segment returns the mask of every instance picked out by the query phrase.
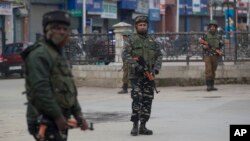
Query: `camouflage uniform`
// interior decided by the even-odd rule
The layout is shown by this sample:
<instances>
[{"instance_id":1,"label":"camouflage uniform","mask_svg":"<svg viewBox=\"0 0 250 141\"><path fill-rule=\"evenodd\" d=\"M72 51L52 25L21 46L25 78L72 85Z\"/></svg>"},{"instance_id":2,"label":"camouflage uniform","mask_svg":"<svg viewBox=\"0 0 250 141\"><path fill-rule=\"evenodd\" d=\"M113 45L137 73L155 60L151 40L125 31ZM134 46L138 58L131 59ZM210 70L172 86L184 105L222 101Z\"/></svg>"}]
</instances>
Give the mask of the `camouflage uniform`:
<instances>
[{"instance_id":1,"label":"camouflage uniform","mask_svg":"<svg viewBox=\"0 0 250 141\"><path fill-rule=\"evenodd\" d=\"M82 116L81 109L80 105L77 99L77 90L73 78L70 65L67 60L63 57L62 52L62 48L57 46L49 39L45 37L26 49L21 53L22 57L25 62L25 85L28 101L26 118L27 116L28 129L31 135L33 135L36 140L40 140L37 137L39 126L39 117L42 116L47 118L51 123L46 130L45 137L45 141L66 141L67 139L68 130L65 128L65 130L59 130L57 122L59 121L63 124L61 121L65 121L65 127L68 125L66 121L72 115L78 120L76 121L82 122L85 120ZM64 24L69 25L69 18L66 12L62 11L53 11L45 14L43 21L48 23L52 22L51 20Z\"/></svg>"},{"instance_id":2,"label":"camouflage uniform","mask_svg":"<svg viewBox=\"0 0 250 141\"><path fill-rule=\"evenodd\" d=\"M207 91L216 90L218 89L216 88L214 88L214 82L216 74L216 70L218 65L218 60L220 56L216 53L216 50L221 50L222 40L221 42L221 37L217 32L213 33L209 30L208 31L203 38L208 43L209 47L208 49L204 48L204 54L205 70L205 74L207 87ZM210 21L209 26L211 25L215 25L217 29L217 22L215 21Z\"/></svg>"},{"instance_id":3,"label":"camouflage uniform","mask_svg":"<svg viewBox=\"0 0 250 141\"><path fill-rule=\"evenodd\" d=\"M159 45L147 34L142 35L137 33L133 34L132 34L126 44L125 51L124 50L125 61L130 64L129 71L129 78L131 81L132 89L131 93L132 103L132 113L131 120L134 124L134 126L131 132L131 135L137 135L138 133L137 131L138 121L142 122L141 123L141 126L138 134L153 134L151 130L147 130L145 127L146 122L149 120L151 112L152 101L154 97L154 92L153 88L152 83L149 82L142 73L138 73L138 68L140 68L140 65L132 58L140 56L144 58L148 68L153 72L155 72L158 74L159 70L161 67L162 60L162 56ZM141 130L142 126L143 125L145 129L145 133Z\"/></svg>"},{"instance_id":4,"label":"camouflage uniform","mask_svg":"<svg viewBox=\"0 0 250 141\"><path fill-rule=\"evenodd\" d=\"M129 65L127 62L126 64L124 52L126 46L125 45L127 42L125 41L129 39L128 38L131 34L132 33L128 31L123 33L122 32L123 36L124 44L123 49L121 55L123 63L122 69L123 71L122 84L123 82L122 89L122 90L117 93L120 94L124 94L128 93L128 89L129 79L128 77Z\"/></svg>"}]
</instances>

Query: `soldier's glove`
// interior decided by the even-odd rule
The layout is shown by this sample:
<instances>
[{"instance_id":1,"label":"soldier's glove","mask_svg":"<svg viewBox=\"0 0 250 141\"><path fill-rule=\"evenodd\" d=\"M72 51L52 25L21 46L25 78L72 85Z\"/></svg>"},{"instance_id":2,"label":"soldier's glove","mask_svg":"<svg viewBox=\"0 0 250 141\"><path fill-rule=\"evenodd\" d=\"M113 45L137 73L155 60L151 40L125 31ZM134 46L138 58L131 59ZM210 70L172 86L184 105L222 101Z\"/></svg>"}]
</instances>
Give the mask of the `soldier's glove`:
<instances>
[{"instance_id":1,"label":"soldier's glove","mask_svg":"<svg viewBox=\"0 0 250 141\"><path fill-rule=\"evenodd\" d=\"M56 127L57 125L58 130L63 131L61 130L66 130L68 127L66 119L62 116L58 118L55 120Z\"/></svg>"},{"instance_id":2,"label":"soldier's glove","mask_svg":"<svg viewBox=\"0 0 250 141\"><path fill-rule=\"evenodd\" d=\"M82 130L87 130L89 128L88 125L88 124L85 118L81 115L76 118L78 125L81 129Z\"/></svg>"}]
</instances>

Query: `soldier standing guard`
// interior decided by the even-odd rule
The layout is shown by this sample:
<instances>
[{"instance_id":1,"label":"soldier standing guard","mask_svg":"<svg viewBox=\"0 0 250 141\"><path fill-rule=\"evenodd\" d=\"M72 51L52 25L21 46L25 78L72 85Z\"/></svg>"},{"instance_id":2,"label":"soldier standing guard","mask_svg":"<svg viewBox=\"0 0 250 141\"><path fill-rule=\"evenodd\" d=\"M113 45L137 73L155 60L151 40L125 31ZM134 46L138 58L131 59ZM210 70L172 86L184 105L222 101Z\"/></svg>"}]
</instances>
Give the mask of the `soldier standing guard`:
<instances>
[{"instance_id":1,"label":"soldier standing guard","mask_svg":"<svg viewBox=\"0 0 250 141\"><path fill-rule=\"evenodd\" d=\"M33 45L29 47L21 54L23 59L25 62L25 85L28 103L26 115L29 133L34 136L35 140L40 141L42 140L47 141L66 141L67 139L69 124L68 120L72 114L83 131L84 130L89 129L87 123L81 111L81 108L77 98L77 92L69 62L62 56L62 49L68 40L70 32L70 16L66 11L54 11L44 14L42 23L43 25L44 37ZM41 137L40 130L41 124L37 121L42 115L43 119L47 124L45 132Z\"/></svg>"},{"instance_id":2,"label":"soldier standing guard","mask_svg":"<svg viewBox=\"0 0 250 141\"><path fill-rule=\"evenodd\" d=\"M123 82L122 89L122 90L117 93L120 94L127 94L128 92L129 77L128 79L129 64L127 62L126 64L124 52L125 48L125 44L129 42L126 42L126 39L127 41L129 37L132 33L128 31L126 31L122 33L123 35L124 44L123 49L121 55L123 63L122 69L123 71L122 84Z\"/></svg>"},{"instance_id":3,"label":"soldier standing guard","mask_svg":"<svg viewBox=\"0 0 250 141\"><path fill-rule=\"evenodd\" d=\"M207 33L203 37L199 39L199 42L202 46L204 50L204 54L205 70L206 83L207 87L207 91L214 91L218 90L218 89L214 87L214 83L216 72L217 67L218 63L218 58L223 55L223 51L222 53L221 48L223 42L219 39L221 39L220 36L217 31L218 24L217 23L215 20L211 20L208 25L208 29Z\"/></svg>"},{"instance_id":4,"label":"soldier standing guard","mask_svg":"<svg viewBox=\"0 0 250 141\"><path fill-rule=\"evenodd\" d=\"M130 64L129 71L129 77L132 87L131 95L132 101L132 111L131 120L133 123L133 127L131 131L131 136L137 136L138 134L145 135L152 135L153 131L146 128L146 124L150 118L152 102L154 97L153 83L150 82L149 79L145 78L144 71L148 70L154 75L158 74L161 67L162 61L162 54L159 46L150 35L148 35L148 16L137 16L135 19L135 25L136 33L131 35L127 41L125 45L124 55L125 61ZM140 121L140 127L138 126Z\"/></svg>"}]
</instances>

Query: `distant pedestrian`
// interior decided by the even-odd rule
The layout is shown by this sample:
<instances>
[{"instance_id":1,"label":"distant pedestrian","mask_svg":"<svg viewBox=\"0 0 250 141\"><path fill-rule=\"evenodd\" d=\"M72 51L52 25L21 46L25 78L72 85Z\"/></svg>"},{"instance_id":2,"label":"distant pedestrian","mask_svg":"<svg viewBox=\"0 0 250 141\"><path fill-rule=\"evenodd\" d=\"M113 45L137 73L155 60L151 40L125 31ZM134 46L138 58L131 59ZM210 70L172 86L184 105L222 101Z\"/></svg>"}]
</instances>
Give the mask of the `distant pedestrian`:
<instances>
[{"instance_id":1,"label":"distant pedestrian","mask_svg":"<svg viewBox=\"0 0 250 141\"><path fill-rule=\"evenodd\" d=\"M132 114L130 119L133 123L133 127L131 131L131 136L137 136L138 134L145 135L152 135L153 131L146 128L146 124L150 118L151 112L152 102L154 98L154 89L155 85L150 79L159 73L161 67L162 61L162 54L159 46L155 40L148 34L149 22L147 16L137 16L135 19L135 25L136 33L131 35L129 39L125 45L124 57L126 62L129 63L129 77L132 87L131 95L132 101ZM140 121L140 127L138 126Z\"/></svg>"},{"instance_id":2,"label":"distant pedestrian","mask_svg":"<svg viewBox=\"0 0 250 141\"><path fill-rule=\"evenodd\" d=\"M200 37L199 42L202 46L204 50L205 71L206 83L207 87L207 91L214 91L218 90L218 89L214 87L214 82L216 74L216 72L218 64L218 58L223 55L223 53L221 49L221 44L222 42L220 36L217 31L218 24L217 23L215 20L211 20L208 25L208 30L206 34L201 38Z\"/></svg>"}]
</instances>

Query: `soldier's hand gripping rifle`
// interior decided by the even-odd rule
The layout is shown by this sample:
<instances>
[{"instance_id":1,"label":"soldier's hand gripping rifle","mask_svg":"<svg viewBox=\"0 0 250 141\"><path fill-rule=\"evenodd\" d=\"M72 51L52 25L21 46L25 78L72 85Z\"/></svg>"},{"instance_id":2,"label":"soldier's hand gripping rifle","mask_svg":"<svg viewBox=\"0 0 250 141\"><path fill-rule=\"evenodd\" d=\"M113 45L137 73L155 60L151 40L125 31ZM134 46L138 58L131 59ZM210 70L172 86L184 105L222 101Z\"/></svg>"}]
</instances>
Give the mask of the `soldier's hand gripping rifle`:
<instances>
[{"instance_id":1,"label":"soldier's hand gripping rifle","mask_svg":"<svg viewBox=\"0 0 250 141\"><path fill-rule=\"evenodd\" d=\"M48 117L42 115L42 116L39 117L39 128L37 136L36 137L40 140L38 141L43 141L45 140L45 136L47 128L50 127L56 129L56 126L54 122L49 118L46 118ZM74 119L68 119L67 124L69 129L71 129L81 127L81 125ZM88 130L94 130L92 121L89 126Z\"/></svg>"},{"instance_id":2,"label":"soldier's hand gripping rifle","mask_svg":"<svg viewBox=\"0 0 250 141\"><path fill-rule=\"evenodd\" d=\"M220 56L224 56L224 54L220 49L216 49L212 48L209 44L205 39L206 38L202 37L199 39L199 43L203 46L203 48L212 50L213 53Z\"/></svg>"},{"instance_id":3,"label":"soldier's hand gripping rifle","mask_svg":"<svg viewBox=\"0 0 250 141\"><path fill-rule=\"evenodd\" d=\"M139 56L140 57L135 57L133 58L137 63L143 67L143 73L146 78L151 82L154 89L156 93L157 93L161 92L157 90L155 82L155 78L153 72L149 70L149 69L143 57Z\"/></svg>"}]
</instances>

